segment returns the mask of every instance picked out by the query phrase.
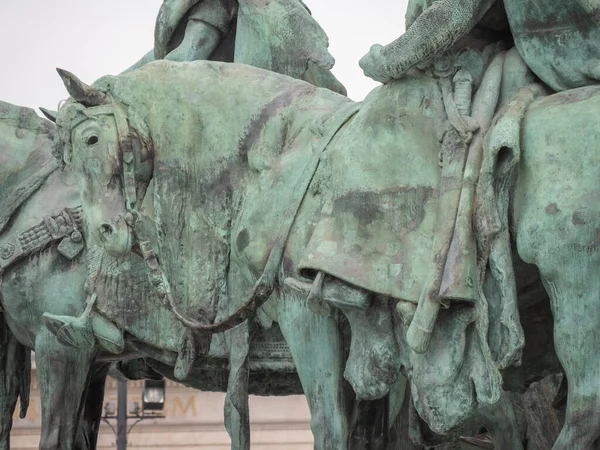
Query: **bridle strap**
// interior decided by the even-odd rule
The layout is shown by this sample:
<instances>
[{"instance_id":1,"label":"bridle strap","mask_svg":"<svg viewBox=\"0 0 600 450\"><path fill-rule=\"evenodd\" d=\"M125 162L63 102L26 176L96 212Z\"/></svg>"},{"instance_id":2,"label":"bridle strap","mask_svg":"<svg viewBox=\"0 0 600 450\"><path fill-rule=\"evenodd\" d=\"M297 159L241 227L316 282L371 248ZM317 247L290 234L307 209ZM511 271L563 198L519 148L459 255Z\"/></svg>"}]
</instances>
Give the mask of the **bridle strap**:
<instances>
[{"instance_id":1,"label":"bridle strap","mask_svg":"<svg viewBox=\"0 0 600 450\"><path fill-rule=\"evenodd\" d=\"M117 127L119 131L119 138L122 161L122 172L123 190L126 203L126 210L130 212L136 211L137 201L137 188L135 176L135 149L133 143L134 141L131 137L129 128L122 130L122 126L127 126L127 123L123 116L125 123L118 124L122 121L117 117L120 115L115 115L115 119L117 123Z\"/></svg>"},{"instance_id":2,"label":"bridle strap","mask_svg":"<svg viewBox=\"0 0 600 450\"><path fill-rule=\"evenodd\" d=\"M113 98L109 104L89 108L85 110L85 115L89 118L101 115L109 115L113 116L116 124L119 147L121 155L123 192L126 204L126 209L128 212L135 213L137 204L137 186L135 176L135 152L140 149L134 145L133 133L129 126L127 118L125 113L117 102Z\"/></svg>"}]
</instances>

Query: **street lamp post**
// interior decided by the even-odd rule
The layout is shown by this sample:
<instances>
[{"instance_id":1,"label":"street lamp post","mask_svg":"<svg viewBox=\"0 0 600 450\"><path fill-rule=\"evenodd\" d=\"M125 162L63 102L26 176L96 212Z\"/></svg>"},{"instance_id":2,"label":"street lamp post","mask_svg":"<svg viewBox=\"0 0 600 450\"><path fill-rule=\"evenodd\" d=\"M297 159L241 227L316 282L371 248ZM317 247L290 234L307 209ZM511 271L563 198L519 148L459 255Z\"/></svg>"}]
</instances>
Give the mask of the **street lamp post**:
<instances>
[{"instance_id":1,"label":"street lamp post","mask_svg":"<svg viewBox=\"0 0 600 450\"><path fill-rule=\"evenodd\" d=\"M127 417L128 413L127 404L127 381L118 381L117 414L117 450L127 450Z\"/></svg>"},{"instance_id":2,"label":"street lamp post","mask_svg":"<svg viewBox=\"0 0 600 450\"><path fill-rule=\"evenodd\" d=\"M140 411L139 402L134 402L134 406L132 410L133 415L129 415L128 408L127 381L123 381L119 380L118 382L116 418L115 414L114 402L105 403L105 413L102 420L110 426L116 436L117 450L127 450L127 435L136 424L142 420L147 418L160 419L166 417L163 412L165 400L165 384L164 380L145 380L144 389L142 396L142 407ZM128 428L127 423L129 418L136 419L132 426ZM110 424L109 419L116 419L117 425L116 429Z\"/></svg>"}]
</instances>

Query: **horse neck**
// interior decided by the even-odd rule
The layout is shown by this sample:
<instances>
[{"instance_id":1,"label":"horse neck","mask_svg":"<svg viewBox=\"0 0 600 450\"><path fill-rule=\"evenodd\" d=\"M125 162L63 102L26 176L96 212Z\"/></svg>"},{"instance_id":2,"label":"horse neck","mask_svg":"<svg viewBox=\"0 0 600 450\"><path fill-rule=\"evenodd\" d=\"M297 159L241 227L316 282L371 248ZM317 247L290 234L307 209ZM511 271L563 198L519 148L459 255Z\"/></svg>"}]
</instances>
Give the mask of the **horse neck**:
<instances>
[{"instance_id":1,"label":"horse neck","mask_svg":"<svg viewBox=\"0 0 600 450\"><path fill-rule=\"evenodd\" d=\"M285 145L290 129L299 128L297 100L315 92L315 88L307 84L277 90L275 84L268 80L252 90L233 90L232 95L223 96L224 83L203 97L201 105L190 103L183 105L176 121L168 117L156 115L149 118L147 128L155 153L155 172L162 164L171 167L183 167L198 174L206 173L205 181L212 190L220 176L229 179L233 176L245 178L264 169L272 158L279 156Z\"/></svg>"}]
</instances>

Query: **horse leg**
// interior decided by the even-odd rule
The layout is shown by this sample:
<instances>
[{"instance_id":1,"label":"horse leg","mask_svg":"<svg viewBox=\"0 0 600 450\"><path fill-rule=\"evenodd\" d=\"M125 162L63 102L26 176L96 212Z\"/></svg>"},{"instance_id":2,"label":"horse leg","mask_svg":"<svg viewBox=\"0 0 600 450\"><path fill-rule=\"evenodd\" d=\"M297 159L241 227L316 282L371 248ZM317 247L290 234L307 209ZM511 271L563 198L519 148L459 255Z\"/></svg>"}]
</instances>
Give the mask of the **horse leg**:
<instances>
[{"instance_id":1,"label":"horse leg","mask_svg":"<svg viewBox=\"0 0 600 450\"><path fill-rule=\"evenodd\" d=\"M521 433L518 424L510 394L504 390L499 401L492 405L483 405L478 408L476 414L477 419L483 427L487 429L496 448L503 449L523 450L523 445L524 437Z\"/></svg>"},{"instance_id":2,"label":"horse leg","mask_svg":"<svg viewBox=\"0 0 600 450\"><path fill-rule=\"evenodd\" d=\"M557 355L565 371L568 382L568 392L565 422L553 449L557 450L578 449L590 449L600 436L600 391L597 384L600 379L600 361L597 356L600 349L600 309L598 305L600 298L600 282L597 272L597 264L585 264L585 258L576 258L575 264L561 265L561 270L555 272L551 280L545 277L544 281L550 296L554 319L554 338Z\"/></svg>"},{"instance_id":3,"label":"horse leg","mask_svg":"<svg viewBox=\"0 0 600 450\"><path fill-rule=\"evenodd\" d=\"M543 283L548 293L554 321L554 344L557 356L564 369L568 384L567 403L564 424L553 447L554 450L581 449L591 449L600 435L600 391L597 384L600 379L600 361L598 357L600 350L600 278L597 271L600 266L600 254L597 250L599 217L594 216L588 209L570 211L570 206L566 201L561 204L562 214L571 219L572 224L565 225L565 221L556 219L538 223L535 233L527 233L528 222L519 226L518 243L519 253L525 261L534 262L539 269ZM548 214L552 219L560 214Z\"/></svg>"},{"instance_id":4,"label":"horse leg","mask_svg":"<svg viewBox=\"0 0 600 450\"><path fill-rule=\"evenodd\" d=\"M357 413L357 419L350 439L349 450L384 450L388 448L389 440L388 418L389 410L389 397L387 396L382 399L361 401L356 405Z\"/></svg>"},{"instance_id":5,"label":"horse leg","mask_svg":"<svg viewBox=\"0 0 600 450\"><path fill-rule=\"evenodd\" d=\"M77 429L82 413L84 395L92 373L92 367L95 357L95 351L88 352L75 350L61 345L49 330L42 329L36 338L35 353L42 409L42 426L40 444L40 450L59 450L72 449L75 444Z\"/></svg>"},{"instance_id":6,"label":"horse leg","mask_svg":"<svg viewBox=\"0 0 600 450\"><path fill-rule=\"evenodd\" d=\"M13 395L2 393L0 396L0 450L10 450L10 433L12 428L14 411L18 395Z\"/></svg>"},{"instance_id":7,"label":"horse leg","mask_svg":"<svg viewBox=\"0 0 600 450\"><path fill-rule=\"evenodd\" d=\"M331 317L318 315L309 310L305 299L297 295L283 295L279 303L279 326L290 349L311 413L311 426L317 450L347 450L349 438L348 419L345 406L343 373L344 365L343 345L337 321Z\"/></svg>"},{"instance_id":8,"label":"horse leg","mask_svg":"<svg viewBox=\"0 0 600 450\"><path fill-rule=\"evenodd\" d=\"M10 433L13 422L13 416L18 398L22 395L20 416L24 417L28 401L28 393L30 378L30 359L31 355L30 351L19 343L8 327L4 315L0 314L0 450L10 450Z\"/></svg>"},{"instance_id":9,"label":"horse leg","mask_svg":"<svg viewBox=\"0 0 600 450\"><path fill-rule=\"evenodd\" d=\"M407 397L407 379L401 374L390 390L389 394L381 399L366 401L356 401L356 410L349 450L402 450L417 449L412 444L408 435L408 429L403 429L403 426L408 424L408 409L405 405Z\"/></svg>"},{"instance_id":10,"label":"horse leg","mask_svg":"<svg viewBox=\"0 0 600 450\"><path fill-rule=\"evenodd\" d=\"M94 372L90 384L86 391L82 414L78 431L76 443L72 450L96 450L99 428L102 417L105 384L109 366L108 364L99 364L94 366Z\"/></svg>"}]
</instances>

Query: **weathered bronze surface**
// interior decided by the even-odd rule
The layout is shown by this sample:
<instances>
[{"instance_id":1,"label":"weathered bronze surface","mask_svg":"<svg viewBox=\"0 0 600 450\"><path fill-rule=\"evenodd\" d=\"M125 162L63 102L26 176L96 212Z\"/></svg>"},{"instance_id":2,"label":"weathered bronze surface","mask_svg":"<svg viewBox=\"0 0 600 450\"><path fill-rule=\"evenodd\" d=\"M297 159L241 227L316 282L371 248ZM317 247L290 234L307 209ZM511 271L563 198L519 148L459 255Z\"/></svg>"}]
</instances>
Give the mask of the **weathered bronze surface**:
<instances>
[{"instance_id":1,"label":"weathered bronze surface","mask_svg":"<svg viewBox=\"0 0 600 450\"><path fill-rule=\"evenodd\" d=\"M198 389L226 391L225 417L234 450L250 449L247 394L284 395L303 392L309 403L316 449L413 449L436 445L507 449L588 449L599 443L600 319L598 278L600 233L598 132L600 101L598 62L600 2L590 1L410 0L405 34L388 46L373 46L360 63L367 75L384 83L359 104L349 100L332 73L326 36L300 0L245 1L165 1L157 18L154 49L127 72L86 84L65 69L58 71L71 97L58 112L43 111L56 126L15 105L0 104L0 273L2 277L0 336L0 448L8 448L12 413L19 395L26 409L30 350L35 350L43 405L41 449L95 449L104 382L109 367L129 379L166 376Z\"/></svg>"}]
</instances>

